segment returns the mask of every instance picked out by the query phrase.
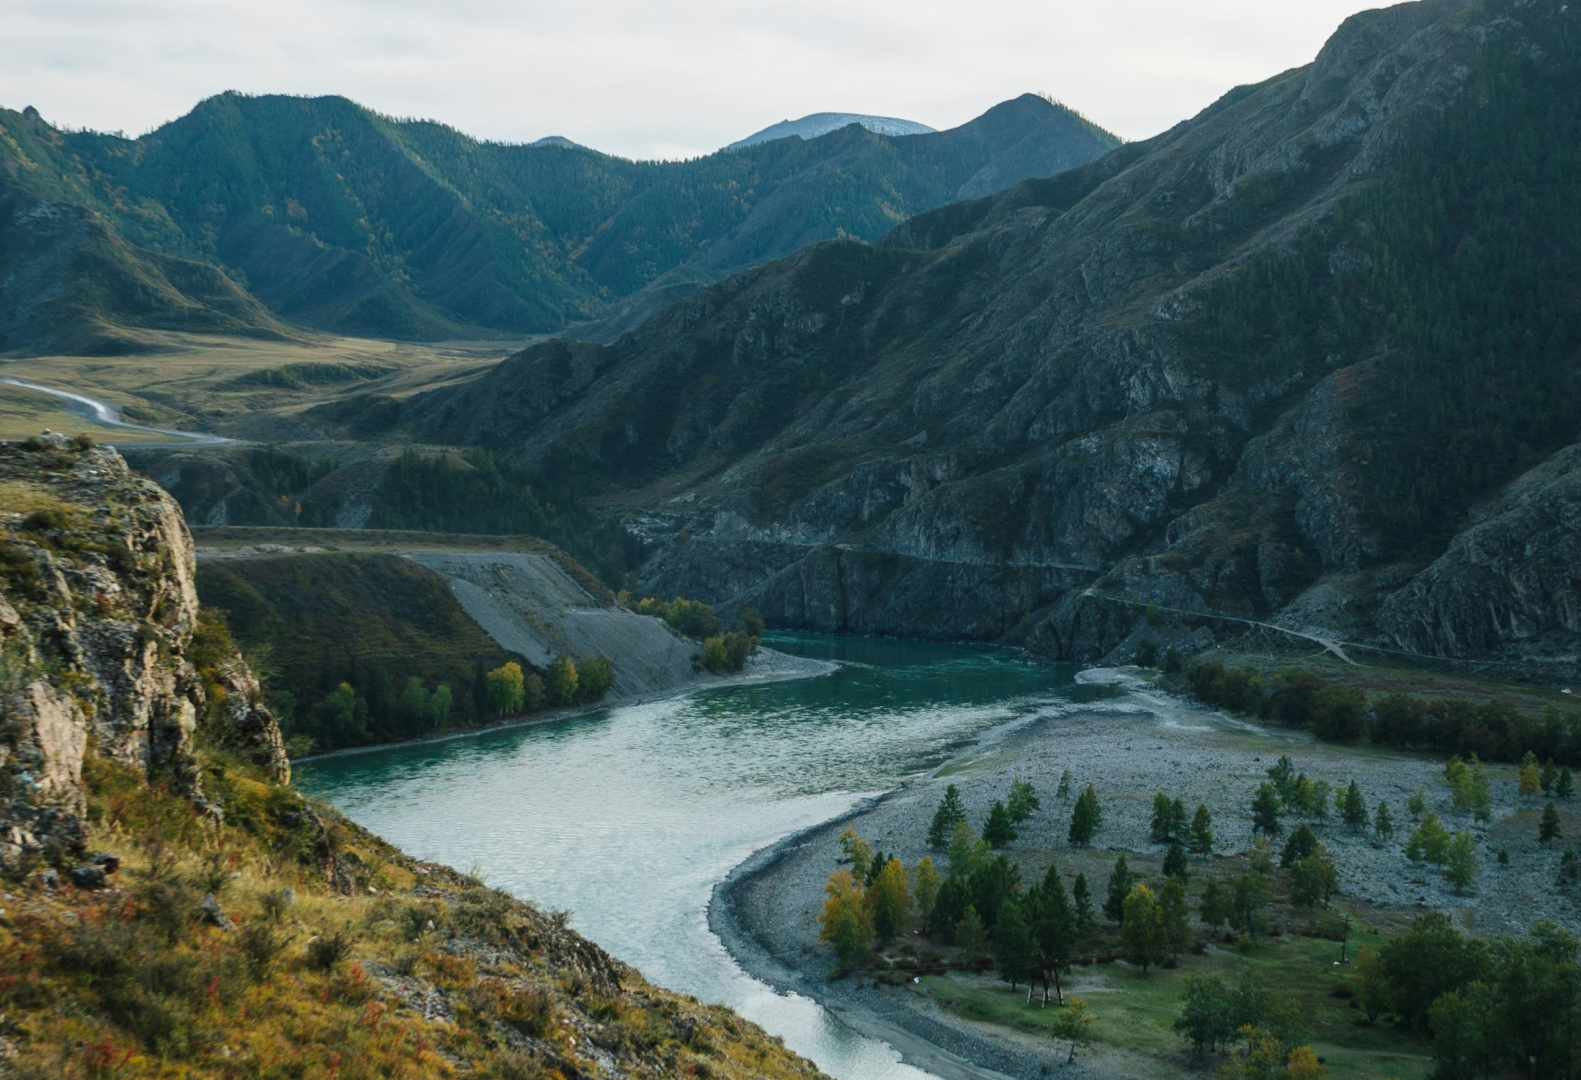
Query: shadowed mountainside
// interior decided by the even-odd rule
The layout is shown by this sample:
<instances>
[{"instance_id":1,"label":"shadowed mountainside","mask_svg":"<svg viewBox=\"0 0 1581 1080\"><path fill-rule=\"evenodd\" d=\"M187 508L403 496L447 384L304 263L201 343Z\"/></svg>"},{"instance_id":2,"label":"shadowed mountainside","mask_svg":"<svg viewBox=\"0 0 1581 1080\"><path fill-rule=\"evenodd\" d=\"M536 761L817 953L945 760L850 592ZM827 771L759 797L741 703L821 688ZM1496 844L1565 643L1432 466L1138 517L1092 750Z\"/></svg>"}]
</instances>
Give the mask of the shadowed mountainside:
<instances>
[{"instance_id":1,"label":"shadowed mountainside","mask_svg":"<svg viewBox=\"0 0 1581 1080\"><path fill-rule=\"evenodd\" d=\"M525 146L480 142L438 123L388 119L343 98L254 97L229 93L202 101L191 113L137 139L52 128L33 110L0 113L0 311L4 349L79 347L61 318L39 320L33 311L52 302L109 325L179 324L175 328L236 332L270 326L269 316L213 268L220 267L279 319L336 333L419 340L552 331L602 315L613 302L653 287L616 317L622 326L695 285L832 236L875 238L916 212L1087 162L1117 144L1114 137L1060 106L1026 94L952 131L905 137L881 136L854 124L814 140L782 139L682 162L633 162L562 142ZM115 260L151 265L137 274L151 280L197 261L177 288L190 302L185 321L163 312L177 302L152 289L146 303L115 306L84 285L83 277L126 276ZM57 221L91 220L91 229L56 224L48 252L32 241L41 215Z\"/></svg>"},{"instance_id":2,"label":"shadowed mountainside","mask_svg":"<svg viewBox=\"0 0 1581 1080\"><path fill-rule=\"evenodd\" d=\"M1575 10L1549 1L1429 0L1351 17L1310 65L1232 92L1188 123L1069 172L916 217L873 246L837 240L737 276L674 305L609 347L555 341L525 350L475 381L410 400L400 412L405 429L456 443L481 443L603 492L651 547L638 578L646 591L757 605L776 625L934 637L1015 635L1052 655L1081 659L1127 654L1141 636L1182 637L1223 612L1441 655L1530 655L1545 634L1563 671L1575 665L1580 590L1572 569L1534 567L1533 539L1574 546L1580 526L1572 484L1562 475L1510 483L1578 438L1581 214L1570 178L1581 165L1581 39ZM1494 497L1520 505L1458 540L1473 506ZM1403 588L1435 597L1430 618L1381 601ZM1180 626L1142 626L1139 607L1107 599L1157 603Z\"/></svg>"}]
</instances>

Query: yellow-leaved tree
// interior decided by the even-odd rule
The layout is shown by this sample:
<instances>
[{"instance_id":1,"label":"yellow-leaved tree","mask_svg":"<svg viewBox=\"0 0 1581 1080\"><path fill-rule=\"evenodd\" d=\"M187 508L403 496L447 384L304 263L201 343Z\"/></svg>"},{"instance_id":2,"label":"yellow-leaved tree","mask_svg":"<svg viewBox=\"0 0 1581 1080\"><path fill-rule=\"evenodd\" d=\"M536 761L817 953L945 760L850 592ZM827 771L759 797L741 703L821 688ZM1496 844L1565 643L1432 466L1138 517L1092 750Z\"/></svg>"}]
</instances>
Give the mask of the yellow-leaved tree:
<instances>
[{"instance_id":1,"label":"yellow-leaved tree","mask_svg":"<svg viewBox=\"0 0 1581 1080\"><path fill-rule=\"evenodd\" d=\"M871 919L866 905L863 885L843 866L830 875L826 887L826 898L823 913L820 919L820 939L832 947L842 967L851 969L868 954L873 931Z\"/></svg>"},{"instance_id":2,"label":"yellow-leaved tree","mask_svg":"<svg viewBox=\"0 0 1581 1080\"><path fill-rule=\"evenodd\" d=\"M903 863L897 858L890 858L879 871L871 886L866 890L865 899L870 915L874 935L880 943L888 943L903 929L911 904L906 872Z\"/></svg>"}]
</instances>

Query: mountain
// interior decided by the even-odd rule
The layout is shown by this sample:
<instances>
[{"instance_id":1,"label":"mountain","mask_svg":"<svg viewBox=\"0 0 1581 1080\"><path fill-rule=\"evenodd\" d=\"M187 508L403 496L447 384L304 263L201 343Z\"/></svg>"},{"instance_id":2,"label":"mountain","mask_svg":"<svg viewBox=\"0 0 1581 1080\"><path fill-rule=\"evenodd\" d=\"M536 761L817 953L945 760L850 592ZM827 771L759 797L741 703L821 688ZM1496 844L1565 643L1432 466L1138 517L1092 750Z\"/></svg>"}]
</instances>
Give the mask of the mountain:
<instances>
[{"instance_id":1,"label":"mountain","mask_svg":"<svg viewBox=\"0 0 1581 1080\"><path fill-rule=\"evenodd\" d=\"M1548 660L1571 673L1581 650L1581 511L1572 467L1581 423L1581 208L1571 178L1581 166L1581 13L1552 0L1428 0L1350 17L1311 64L1232 92L1188 122L1068 172L920 215L875 244L828 241L699 291L609 346L550 341L514 356L474 381L407 401L398 422L428 438L487 445L599 496L650 546L635 583L647 592L758 606L774 625L913 636L1011 638L1063 659L1124 658L1142 637L1196 644L1242 619L1277 621L1305 633L1434 655Z\"/></svg>"},{"instance_id":2,"label":"mountain","mask_svg":"<svg viewBox=\"0 0 1581 1080\"><path fill-rule=\"evenodd\" d=\"M876 134L892 136L903 136L933 133L936 129L917 122L896 118L837 112L823 112L808 115L796 120L785 120L728 145L725 149L740 149L776 139L794 137L810 140L851 125L856 124Z\"/></svg>"},{"instance_id":3,"label":"mountain","mask_svg":"<svg viewBox=\"0 0 1581 1080\"><path fill-rule=\"evenodd\" d=\"M235 324L260 332L274 319L344 334L411 339L547 332L613 312L630 325L654 307L651 293L622 314L613 305L647 288L669 298L737 269L789 254L808 242L840 236L874 239L918 211L1089 161L1118 141L1068 110L1027 95L949 132L895 139L852 126L809 141L783 140L682 162L632 162L550 138L528 147L479 142L438 123L385 118L342 98L251 97L227 92L137 140L52 128L35 112L0 111L0 189L51 216L88 220L124 257L150 266L169 259L210 268L196 306L226 311L214 296L227 290L257 300L245 316L231 312ZM42 295L61 296L100 323L129 326L117 308L96 308L97 294L48 275L72 259L98 265L68 230L47 251L35 252L26 210L0 216L0 247L12 255L0 302L9 348L38 348L53 337L30 313ZM211 311L190 311L161 325L211 330L222 323Z\"/></svg>"}]
</instances>

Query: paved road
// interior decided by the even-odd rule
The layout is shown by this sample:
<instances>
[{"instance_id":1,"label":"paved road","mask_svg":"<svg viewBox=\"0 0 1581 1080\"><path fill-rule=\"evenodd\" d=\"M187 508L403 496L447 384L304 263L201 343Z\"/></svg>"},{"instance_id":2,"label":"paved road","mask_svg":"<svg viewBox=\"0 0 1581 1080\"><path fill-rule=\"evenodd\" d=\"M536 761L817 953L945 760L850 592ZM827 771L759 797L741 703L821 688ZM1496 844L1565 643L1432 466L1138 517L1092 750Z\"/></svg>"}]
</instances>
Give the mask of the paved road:
<instances>
[{"instance_id":1,"label":"paved road","mask_svg":"<svg viewBox=\"0 0 1581 1080\"><path fill-rule=\"evenodd\" d=\"M168 436L176 441L164 443L138 442L137 447L174 446L211 446L237 444L237 440L208 434L157 428L121 421L119 410L113 406L77 393L46 386L11 376L0 376L0 382L47 394L64 400L67 411L100 426L112 429Z\"/></svg>"}]
</instances>

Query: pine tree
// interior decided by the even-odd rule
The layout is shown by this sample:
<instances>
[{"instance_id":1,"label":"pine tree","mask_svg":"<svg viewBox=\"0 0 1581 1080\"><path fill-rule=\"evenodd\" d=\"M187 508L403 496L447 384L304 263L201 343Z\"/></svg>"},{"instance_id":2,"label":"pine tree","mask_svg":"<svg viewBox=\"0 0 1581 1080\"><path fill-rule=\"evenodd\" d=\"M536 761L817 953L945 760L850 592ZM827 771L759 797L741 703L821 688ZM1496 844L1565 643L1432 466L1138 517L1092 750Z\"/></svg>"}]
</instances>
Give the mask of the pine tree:
<instances>
[{"instance_id":1,"label":"pine tree","mask_svg":"<svg viewBox=\"0 0 1581 1080\"><path fill-rule=\"evenodd\" d=\"M952 784L946 787L945 795L936 811L929 829L927 839L930 847L936 850L942 850L949 841L957 824L966 822L966 814L956 785Z\"/></svg>"},{"instance_id":2,"label":"pine tree","mask_svg":"<svg viewBox=\"0 0 1581 1080\"><path fill-rule=\"evenodd\" d=\"M1162 944L1173 958L1178 958L1181 953L1189 951L1191 946L1190 916L1184 880L1171 876L1166 882L1159 896L1159 913Z\"/></svg>"},{"instance_id":3,"label":"pine tree","mask_svg":"<svg viewBox=\"0 0 1581 1080\"><path fill-rule=\"evenodd\" d=\"M1158 902L1152 890L1142 883L1136 883L1121 900L1122 919L1121 936L1127 960L1132 964L1140 966L1145 976L1150 966L1160 958L1161 919Z\"/></svg>"},{"instance_id":4,"label":"pine tree","mask_svg":"<svg viewBox=\"0 0 1581 1080\"><path fill-rule=\"evenodd\" d=\"M1536 763L1532 763L1525 766L1519 774L1519 796L1533 798L1539 796L1542 792L1541 777Z\"/></svg>"},{"instance_id":5,"label":"pine tree","mask_svg":"<svg viewBox=\"0 0 1581 1080\"><path fill-rule=\"evenodd\" d=\"M1369 815L1358 784L1353 780L1346 790L1341 807L1342 821L1354 831L1359 831L1369 825Z\"/></svg>"},{"instance_id":6,"label":"pine tree","mask_svg":"<svg viewBox=\"0 0 1581 1080\"><path fill-rule=\"evenodd\" d=\"M1549 757L1544 763L1540 780L1543 793L1548 794L1553 793L1558 779L1558 771L1553 758Z\"/></svg>"},{"instance_id":7,"label":"pine tree","mask_svg":"<svg viewBox=\"0 0 1581 1080\"><path fill-rule=\"evenodd\" d=\"M1003 848L1016 839L1017 833L1007 809L1003 803L997 800L992 805L982 835L984 840L994 849Z\"/></svg>"},{"instance_id":8,"label":"pine tree","mask_svg":"<svg viewBox=\"0 0 1581 1080\"><path fill-rule=\"evenodd\" d=\"M1069 798L1072 781L1070 770L1067 768L1062 771L1056 793L1056 797L1062 800Z\"/></svg>"},{"instance_id":9,"label":"pine tree","mask_svg":"<svg viewBox=\"0 0 1581 1080\"><path fill-rule=\"evenodd\" d=\"M1108 919L1122 925L1125 917L1125 900L1135 882L1135 877L1129 870L1126 857L1122 854L1118 857L1108 882L1108 889L1103 912Z\"/></svg>"},{"instance_id":10,"label":"pine tree","mask_svg":"<svg viewBox=\"0 0 1581 1080\"><path fill-rule=\"evenodd\" d=\"M1538 837L1540 843L1546 844L1553 840L1562 836L1562 831L1559 817L1554 802L1547 802L1540 823Z\"/></svg>"},{"instance_id":11,"label":"pine tree","mask_svg":"<svg viewBox=\"0 0 1581 1080\"><path fill-rule=\"evenodd\" d=\"M930 920L941 883L940 877L931 857L923 857L913 870L912 893L917 910L925 923Z\"/></svg>"},{"instance_id":12,"label":"pine tree","mask_svg":"<svg viewBox=\"0 0 1581 1080\"><path fill-rule=\"evenodd\" d=\"M1407 799L1406 806L1407 812L1414 818L1419 820L1426 811L1426 792L1424 787L1419 786L1416 792Z\"/></svg>"},{"instance_id":13,"label":"pine tree","mask_svg":"<svg viewBox=\"0 0 1581 1080\"><path fill-rule=\"evenodd\" d=\"M1072 887L1072 904L1078 931L1085 930L1094 923L1094 912L1091 891L1085 873L1079 873Z\"/></svg>"},{"instance_id":14,"label":"pine tree","mask_svg":"<svg viewBox=\"0 0 1581 1080\"><path fill-rule=\"evenodd\" d=\"M1189 845L1191 853L1201 855L1208 855L1212 853L1214 842L1211 813L1206 804L1199 804L1191 823Z\"/></svg>"},{"instance_id":15,"label":"pine tree","mask_svg":"<svg viewBox=\"0 0 1581 1080\"><path fill-rule=\"evenodd\" d=\"M1076 846L1086 846L1090 844L1101 822L1102 813L1098 798L1093 787L1089 785L1077 800L1072 815L1068 836L1069 842Z\"/></svg>"},{"instance_id":16,"label":"pine tree","mask_svg":"<svg viewBox=\"0 0 1581 1080\"><path fill-rule=\"evenodd\" d=\"M1176 878L1183 884L1187 883L1189 878L1187 855L1185 849L1178 843L1172 843L1166 851L1162 866L1163 872L1167 878Z\"/></svg>"},{"instance_id":17,"label":"pine tree","mask_svg":"<svg viewBox=\"0 0 1581 1080\"><path fill-rule=\"evenodd\" d=\"M975 961L983 956L988 942L987 932L975 906L968 904L954 929L954 941L969 961Z\"/></svg>"},{"instance_id":18,"label":"pine tree","mask_svg":"<svg viewBox=\"0 0 1581 1080\"><path fill-rule=\"evenodd\" d=\"M1270 783L1260 784L1252 803L1254 833L1261 833L1270 837L1278 837L1283 830L1280 820L1280 804L1277 791Z\"/></svg>"},{"instance_id":19,"label":"pine tree","mask_svg":"<svg viewBox=\"0 0 1581 1080\"><path fill-rule=\"evenodd\" d=\"M1034 947L1032 931L1028 925L1020 903L1012 901L1002 904L997 917L993 934L995 954L1001 976L1014 990L1019 982L1031 982Z\"/></svg>"},{"instance_id":20,"label":"pine tree","mask_svg":"<svg viewBox=\"0 0 1581 1080\"><path fill-rule=\"evenodd\" d=\"M1012 782L1007 806L1012 824L1019 824L1029 819L1032 813L1041 807L1031 782L1018 779Z\"/></svg>"},{"instance_id":21,"label":"pine tree","mask_svg":"<svg viewBox=\"0 0 1581 1080\"><path fill-rule=\"evenodd\" d=\"M1056 867L1051 865L1040 888L1036 890L1037 900L1037 917L1033 930L1038 953L1038 965L1044 984L1043 1005L1047 1004L1050 978L1057 1000L1063 1004L1060 974L1069 969L1076 945L1076 936L1081 926L1079 914L1073 908ZM1079 879L1080 887L1085 888L1085 879ZM1032 1000L1029 986L1029 1005Z\"/></svg>"},{"instance_id":22,"label":"pine tree","mask_svg":"<svg viewBox=\"0 0 1581 1080\"><path fill-rule=\"evenodd\" d=\"M1554 787L1554 794L1557 798L1568 799L1574 795L1574 780L1570 769L1568 766L1561 769L1557 777Z\"/></svg>"},{"instance_id":23,"label":"pine tree","mask_svg":"<svg viewBox=\"0 0 1581 1080\"><path fill-rule=\"evenodd\" d=\"M1175 841L1183 841L1187 838L1188 822L1186 811L1182 800L1178 797L1171 802L1168 817L1168 831L1169 839Z\"/></svg>"},{"instance_id":24,"label":"pine tree","mask_svg":"<svg viewBox=\"0 0 1581 1080\"><path fill-rule=\"evenodd\" d=\"M1376 839L1380 841L1391 839L1394 834L1394 829L1392 819L1387 802L1381 801L1378 805L1374 814L1374 830Z\"/></svg>"},{"instance_id":25,"label":"pine tree","mask_svg":"<svg viewBox=\"0 0 1581 1080\"><path fill-rule=\"evenodd\" d=\"M1150 829L1150 837L1154 843L1165 843L1169 841L1170 837L1171 803L1167 795L1162 792L1157 792L1154 799Z\"/></svg>"},{"instance_id":26,"label":"pine tree","mask_svg":"<svg viewBox=\"0 0 1581 1080\"><path fill-rule=\"evenodd\" d=\"M1474 838L1468 830L1456 833L1449 847L1443 873L1444 879L1454 886L1458 892L1463 892L1472 886L1480 872L1481 863L1476 851Z\"/></svg>"},{"instance_id":27,"label":"pine tree","mask_svg":"<svg viewBox=\"0 0 1581 1080\"><path fill-rule=\"evenodd\" d=\"M1307 825L1303 824L1292 833L1280 858L1281 868L1288 869L1297 862L1310 856L1318 846L1317 837Z\"/></svg>"},{"instance_id":28,"label":"pine tree","mask_svg":"<svg viewBox=\"0 0 1581 1080\"><path fill-rule=\"evenodd\" d=\"M1203 888L1199 901L1199 916L1202 922L1215 931L1228 919L1227 898L1215 879L1210 878Z\"/></svg>"}]
</instances>

